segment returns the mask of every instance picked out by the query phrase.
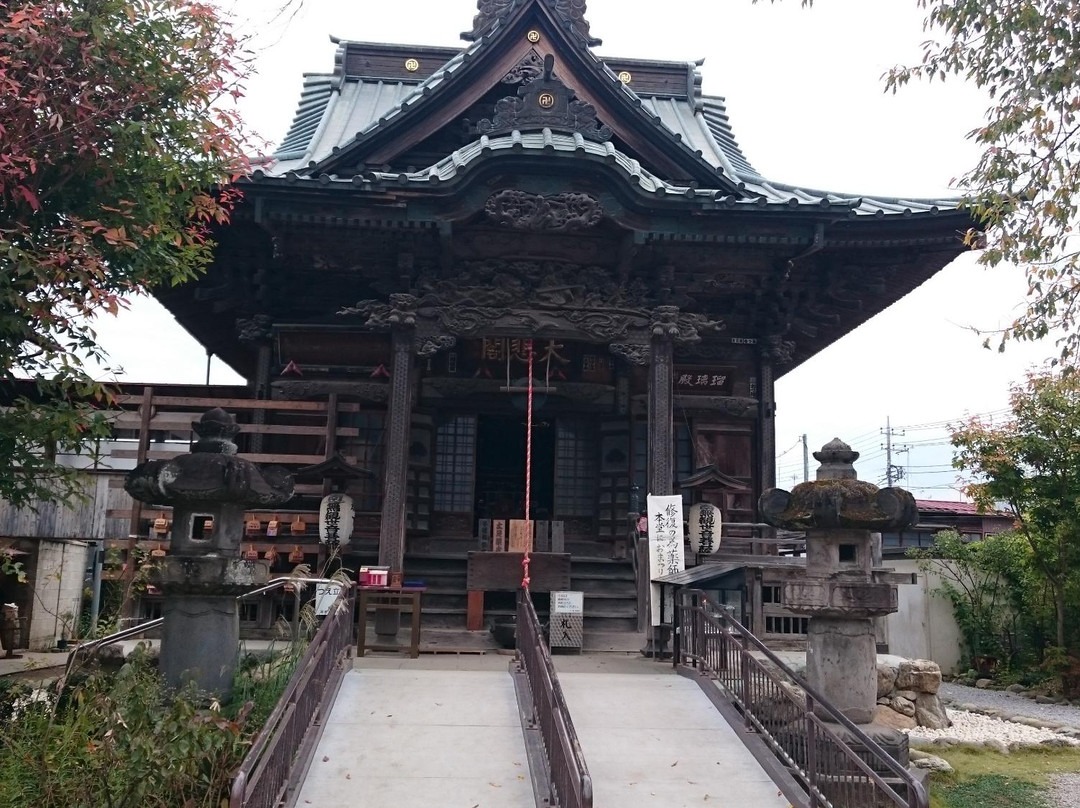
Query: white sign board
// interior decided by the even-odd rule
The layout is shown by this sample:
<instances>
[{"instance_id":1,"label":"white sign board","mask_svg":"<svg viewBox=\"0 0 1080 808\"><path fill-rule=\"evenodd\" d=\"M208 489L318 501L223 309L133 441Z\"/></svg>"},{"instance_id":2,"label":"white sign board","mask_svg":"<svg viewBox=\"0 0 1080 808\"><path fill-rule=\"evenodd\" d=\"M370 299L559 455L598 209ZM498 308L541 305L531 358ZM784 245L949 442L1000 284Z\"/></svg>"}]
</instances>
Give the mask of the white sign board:
<instances>
[{"instance_id":1,"label":"white sign board","mask_svg":"<svg viewBox=\"0 0 1080 808\"><path fill-rule=\"evenodd\" d=\"M583 614L583 592L579 591L551 591L550 611L554 613L565 614Z\"/></svg>"},{"instance_id":2,"label":"white sign board","mask_svg":"<svg viewBox=\"0 0 1080 808\"><path fill-rule=\"evenodd\" d=\"M709 554L716 552L720 547L722 512L714 505L709 503L699 503L691 506L688 522L690 547L694 553Z\"/></svg>"},{"instance_id":3,"label":"white sign board","mask_svg":"<svg viewBox=\"0 0 1080 808\"><path fill-rule=\"evenodd\" d=\"M341 585L337 584L328 584L321 583L316 584L315 597L315 611L317 616L326 616L331 608L341 589Z\"/></svg>"},{"instance_id":4,"label":"white sign board","mask_svg":"<svg viewBox=\"0 0 1080 808\"><path fill-rule=\"evenodd\" d=\"M650 578L653 580L685 570L682 500L681 495L661 496L647 495L648 530L650 563ZM651 592L651 614L653 626L660 625L660 586L652 583ZM666 600L665 615L669 621L674 619L673 591Z\"/></svg>"},{"instance_id":5,"label":"white sign board","mask_svg":"<svg viewBox=\"0 0 1080 808\"><path fill-rule=\"evenodd\" d=\"M344 546L349 543L353 528L354 511L352 498L347 495L340 493L334 493L326 496L321 500L319 515L319 532L320 540L324 543Z\"/></svg>"}]
</instances>

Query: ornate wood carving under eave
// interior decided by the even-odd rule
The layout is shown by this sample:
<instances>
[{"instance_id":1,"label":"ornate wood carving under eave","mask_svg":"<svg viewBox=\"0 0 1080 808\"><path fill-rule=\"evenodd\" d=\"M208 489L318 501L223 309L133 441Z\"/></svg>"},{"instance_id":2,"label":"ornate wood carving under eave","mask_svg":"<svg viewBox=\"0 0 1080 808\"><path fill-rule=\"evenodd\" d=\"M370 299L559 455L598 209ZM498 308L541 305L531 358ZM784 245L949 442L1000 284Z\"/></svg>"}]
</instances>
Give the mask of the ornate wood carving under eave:
<instances>
[{"instance_id":1,"label":"ornate wood carving under eave","mask_svg":"<svg viewBox=\"0 0 1080 808\"><path fill-rule=\"evenodd\" d=\"M258 314L248 318L237 318L236 323L237 338L242 342L249 345L257 345L269 341L272 335L272 318L264 314Z\"/></svg>"},{"instance_id":2,"label":"ornate wood carving under eave","mask_svg":"<svg viewBox=\"0 0 1080 808\"><path fill-rule=\"evenodd\" d=\"M298 380L279 380L271 382L272 399L300 400L315 397L321 397L333 393L357 398L363 401L385 403L388 399L389 386L385 383L364 381L302 379Z\"/></svg>"},{"instance_id":3,"label":"ornate wood carving under eave","mask_svg":"<svg viewBox=\"0 0 1080 808\"><path fill-rule=\"evenodd\" d=\"M543 76L544 60L536 50L531 50L517 63L518 64L501 79L501 83L510 84L524 84Z\"/></svg>"},{"instance_id":4,"label":"ornate wood carving under eave","mask_svg":"<svg viewBox=\"0 0 1080 808\"><path fill-rule=\"evenodd\" d=\"M556 337L566 339L578 339L600 343L647 344L653 339L670 340L677 344L698 342L703 334L723 330L723 323L698 313L686 313L673 306L660 306L653 308L582 307L557 304L511 294L515 301L532 300L534 307L524 309L511 305L483 305L491 296L506 293L505 289L464 290L450 283L444 295L433 293L421 298L407 294L391 294L389 302L367 300L345 309L340 313L362 317L366 327L380 332L398 327L415 328L418 336L425 340L417 349L431 348L425 355L430 355L454 343L440 337L472 338L486 336Z\"/></svg>"},{"instance_id":5,"label":"ornate wood carving under eave","mask_svg":"<svg viewBox=\"0 0 1080 808\"><path fill-rule=\"evenodd\" d=\"M493 117L479 121L476 131L483 135L505 134L515 130L539 130L544 128L579 133L584 137L599 142L610 140L614 132L609 126L598 123L594 106L577 98L574 91L553 75L554 57L549 53L544 59L542 75L519 87L516 95L503 98L496 102Z\"/></svg>"},{"instance_id":6,"label":"ornate wood carving under eave","mask_svg":"<svg viewBox=\"0 0 1080 808\"><path fill-rule=\"evenodd\" d=\"M758 409L758 399L746 397L732 397L689 395L675 395L673 405L688 414L697 411L714 414L718 412L737 417L756 417Z\"/></svg>"},{"instance_id":7,"label":"ornate wood carving under eave","mask_svg":"<svg viewBox=\"0 0 1080 808\"><path fill-rule=\"evenodd\" d=\"M517 190L508 189L497 192L489 197L485 206L485 213L498 224L520 230L539 230L561 232L580 230L595 226L605 214L600 202L593 197L582 193L567 193L552 195L532 194Z\"/></svg>"}]
</instances>

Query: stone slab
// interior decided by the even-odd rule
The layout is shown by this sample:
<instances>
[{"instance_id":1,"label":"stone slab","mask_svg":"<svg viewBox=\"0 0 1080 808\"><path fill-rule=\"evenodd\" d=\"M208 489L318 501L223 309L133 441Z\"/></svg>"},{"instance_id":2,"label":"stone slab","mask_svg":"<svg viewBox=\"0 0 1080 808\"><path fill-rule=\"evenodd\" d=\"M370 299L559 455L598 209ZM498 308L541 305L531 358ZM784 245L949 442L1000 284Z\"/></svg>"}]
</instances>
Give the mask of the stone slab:
<instances>
[{"instance_id":1,"label":"stone slab","mask_svg":"<svg viewBox=\"0 0 1080 808\"><path fill-rule=\"evenodd\" d=\"M449 808L528 808L534 801L513 682L502 657L502 670L431 670L393 660L394 667L380 667L378 662L363 660L363 666L347 673L295 805L300 806L369 805L437 805ZM460 658L472 665L484 658Z\"/></svg>"},{"instance_id":2,"label":"stone slab","mask_svg":"<svg viewBox=\"0 0 1080 808\"><path fill-rule=\"evenodd\" d=\"M606 673L560 672L560 678L594 783L594 803L597 808L617 808L698 806L784 808L790 804L780 796L778 789L695 682L669 672L656 672Z\"/></svg>"}]
</instances>

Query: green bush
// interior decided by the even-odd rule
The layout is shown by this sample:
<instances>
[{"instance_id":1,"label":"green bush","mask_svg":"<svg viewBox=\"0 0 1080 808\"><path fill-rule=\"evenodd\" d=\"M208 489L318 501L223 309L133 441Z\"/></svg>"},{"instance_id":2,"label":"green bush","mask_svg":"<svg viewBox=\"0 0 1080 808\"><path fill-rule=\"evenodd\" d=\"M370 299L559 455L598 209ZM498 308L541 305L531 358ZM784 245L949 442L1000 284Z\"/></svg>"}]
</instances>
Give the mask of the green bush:
<instances>
[{"instance_id":1,"label":"green bush","mask_svg":"<svg viewBox=\"0 0 1080 808\"><path fill-rule=\"evenodd\" d=\"M252 714L254 701L209 706L193 692L169 693L149 663L140 657L126 664L114 675L91 674L80 682L70 682L61 699L21 703L12 719L0 722L0 808L218 808L227 796L231 774L243 759L260 724ZM272 706L285 682L278 676L242 685L242 692Z\"/></svg>"}]
</instances>

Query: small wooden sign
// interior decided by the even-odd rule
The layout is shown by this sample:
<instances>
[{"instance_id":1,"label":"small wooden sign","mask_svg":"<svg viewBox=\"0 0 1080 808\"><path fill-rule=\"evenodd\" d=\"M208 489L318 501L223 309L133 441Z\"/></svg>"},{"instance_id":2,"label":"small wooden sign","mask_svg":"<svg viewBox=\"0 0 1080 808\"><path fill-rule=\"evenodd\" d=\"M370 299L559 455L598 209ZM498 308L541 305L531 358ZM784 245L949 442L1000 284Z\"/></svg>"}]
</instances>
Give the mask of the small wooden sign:
<instances>
[{"instance_id":1,"label":"small wooden sign","mask_svg":"<svg viewBox=\"0 0 1080 808\"><path fill-rule=\"evenodd\" d=\"M168 531L169 523L164 514L159 514L159 517L154 520L153 525L153 532L158 535L165 535Z\"/></svg>"},{"instance_id":2,"label":"small wooden sign","mask_svg":"<svg viewBox=\"0 0 1080 808\"><path fill-rule=\"evenodd\" d=\"M306 523L298 514L290 525L290 530L293 535L303 534L306 530Z\"/></svg>"},{"instance_id":3,"label":"small wooden sign","mask_svg":"<svg viewBox=\"0 0 1080 808\"><path fill-rule=\"evenodd\" d=\"M564 526L564 521L552 521L550 526L551 548L551 552L556 553L562 553L565 551Z\"/></svg>"},{"instance_id":4,"label":"small wooden sign","mask_svg":"<svg viewBox=\"0 0 1080 808\"><path fill-rule=\"evenodd\" d=\"M550 522L545 520L535 522L535 530L534 549L538 552L550 552Z\"/></svg>"},{"instance_id":5,"label":"small wooden sign","mask_svg":"<svg viewBox=\"0 0 1080 808\"><path fill-rule=\"evenodd\" d=\"M246 533L250 536L258 535L261 531L261 522L256 518L252 518L246 521Z\"/></svg>"},{"instance_id":6,"label":"small wooden sign","mask_svg":"<svg viewBox=\"0 0 1080 808\"><path fill-rule=\"evenodd\" d=\"M251 561L255 561L259 560L259 554L254 545L249 545L248 549L243 553L243 559Z\"/></svg>"},{"instance_id":7,"label":"small wooden sign","mask_svg":"<svg viewBox=\"0 0 1080 808\"><path fill-rule=\"evenodd\" d=\"M279 554L275 546L273 546L265 552L263 558L267 561L272 565L273 565L277 562Z\"/></svg>"},{"instance_id":8,"label":"small wooden sign","mask_svg":"<svg viewBox=\"0 0 1080 808\"><path fill-rule=\"evenodd\" d=\"M280 522L276 515L268 523L266 533L266 537L275 537L279 534Z\"/></svg>"},{"instance_id":9,"label":"small wooden sign","mask_svg":"<svg viewBox=\"0 0 1080 808\"><path fill-rule=\"evenodd\" d=\"M533 520L510 520L509 541L509 552L531 552L533 545Z\"/></svg>"},{"instance_id":10,"label":"small wooden sign","mask_svg":"<svg viewBox=\"0 0 1080 808\"><path fill-rule=\"evenodd\" d=\"M507 548L506 520L492 520L492 550L496 552L505 552Z\"/></svg>"},{"instance_id":11,"label":"small wooden sign","mask_svg":"<svg viewBox=\"0 0 1080 808\"><path fill-rule=\"evenodd\" d=\"M297 544L289 554L288 559L289 563L298 564L304 562L304 552Z\"/></svg>"}]
</instances>

